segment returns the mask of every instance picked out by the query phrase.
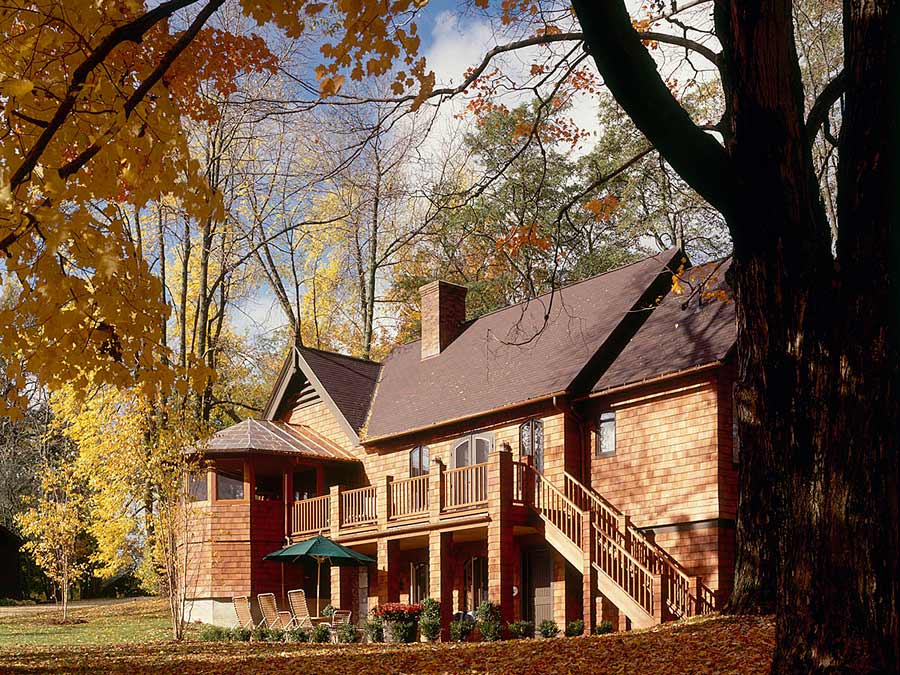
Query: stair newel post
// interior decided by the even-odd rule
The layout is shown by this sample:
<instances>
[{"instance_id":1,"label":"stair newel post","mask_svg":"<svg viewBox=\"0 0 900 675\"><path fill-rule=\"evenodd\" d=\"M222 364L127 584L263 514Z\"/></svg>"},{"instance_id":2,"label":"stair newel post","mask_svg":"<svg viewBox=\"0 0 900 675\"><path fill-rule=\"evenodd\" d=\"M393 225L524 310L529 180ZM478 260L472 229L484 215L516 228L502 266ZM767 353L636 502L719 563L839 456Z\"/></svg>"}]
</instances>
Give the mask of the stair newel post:
<instances>
[{"instance_id":1,"label":"stair newel post","mask_svg":"<svg viewBox=\"0 0 900 675\"><path fill-rule=\"evenodd\" d=\"M526 506L536 507L534 500L535 492L535 480L533 477L533 461L531 455L527 455L520 458L524 468L522 475L522 479L523 483L521 487L523 503Z\"/></svg>"},{"instance_id":2,"label":"stair newel post","mask_svg":"<svg viewBox=\"0 0 900 675\"><path fill-rule=\"evenodd\" d=\"M330 535L333 540L338 536L341 525L341 485L335 485L330 487L329 492L330 524Z\"/></svg>"},{"instance_id":3,"label":"stair newel post","mask_svg":"<svg viewBox=\"0 0 900 675\"><path fill-rule=\"evenodd\" d=\"M694 605L691 609L693 610L694 616L698 616L702 614L703 609L702 604L702 589L703 585L701 576L695 576L693 579L693 591L695 600Z\"/></svg>"},{"instance_id":4,"label":"stair newel post","mask_svg":"<svg viewBox=\"0 0 900 675\"><path fill-rule=\"evenodd\" d=\"M626 552L633 555L633 550L630 531L631 525L631 521L629 516L622 514L618 516L617 528L621 537L621 543Z\"/></svg>"},{"instance_id":5,"label":"stair newel post","mask_svg":"<svg viewBox=\"0 0 900 675\"><path fill-rule=\"evenodd\" d=\"M443 493L444 475L445 467L443 461L439 458L433 458L431 462L428 481L429 518L430 522L434 523L438 522L443 505Z\"/></svg>"},{"instance_id":6,"label":"stair newel post","mask_svg":"<svg viewBox=\"0 0 900 675\"><path fill-rule=\"evenodd\" d=\"M376 485L376 516L379 529L386 529L390 516L390 487L394 477L387 475L382 478Z\"/></svg>"},{"instance_id":7,"label":"stair newel post","mask_svg":"<svg viewBox=\"0 0 900 675\"><path fill-rule=\"evenodd\" d=\"M657 623L662 623L665 619L665 591L666 585L664 582L663 575L659 574L652 574L652 581L653 607L653 615Z\"/></svg>"},{"instance_id":8,"label":"stair newel post","mask_svg":"<svg viewBox=\"0 0 900 675\"><path fill-rule=\"evenodd\" d=\"M593 512L589 509L582 512L582 518L581 545L583 553L583 611L584 631L585 635L592 635L596 627L596 618L594 590L597 586L596 573L593 565L595 558L593 535Z\"/></svg>"}]
</instances>

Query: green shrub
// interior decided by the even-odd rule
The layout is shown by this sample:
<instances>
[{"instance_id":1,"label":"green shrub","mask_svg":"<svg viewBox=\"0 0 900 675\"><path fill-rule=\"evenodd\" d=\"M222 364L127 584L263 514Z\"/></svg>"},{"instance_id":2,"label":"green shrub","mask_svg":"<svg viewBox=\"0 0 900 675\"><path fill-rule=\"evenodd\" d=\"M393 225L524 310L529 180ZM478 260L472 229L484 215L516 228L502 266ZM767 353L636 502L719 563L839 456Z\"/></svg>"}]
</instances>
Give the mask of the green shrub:
<instances>
[{"instance_id":1,"label":"green shrub","mask_svg":"<svg viewBox=\"0 0 900 675\"><path fill-rule=\"evenodd\" d=\"M583 634L584 630L584 621L580 619L571 621L566 625L565 634L568 637L573 637L578 636Z\"/></svg>"},{"instance_id":2,"label":"green shrub","mask_svg":"<svg viewBox=\"0 0 900 675\"><path fill-rule=\"evenodd\" d=\"M459 642L463 642L467 640L475 626L475 622L466 619L462 620L455 620L450 623L450 636L452 641Z\"/></svg>"},{"instance_id":3,"label":"green shrub","mask_svg":"<svg viewBox=\"0 0 900 675\"><path fill-rule=\"evenodd\" d=\"M384 643L384 629L382 619L378 616L373 615L369 620L364 622L363 626L363 630L369 642L374 643Z\"/></svg>"},{"instance_id":4,"label":"green shrub","mask_svg":"<svg viewBox=\"0 0 900 675\"><path fill-rule=\"evenodd\" d=\"M0 607L7 607L30 606L37 604L34 600L28 599L21 600L17 599L7 598L0 598Z\"/></svg>"},{"instance_id":5,"label":"green shrub","mask_svg":"<svg viewBox=\"0 0 900 675\"><path fill-rule=\"evenodd\" d=\"M322 609L321 616L331 618L334 614L336 610L333 606L329 604L324 608Z\"/></svg>"},{"instance_id":6,"label":"green shrub","mask_svg":"<svg viewBox=\"0 0 900 675\"><path fill-rule=\"evenodd\" d=\"M538 627L538 631L542 637L547 638L555 637L559 634L560 630L555 621L547 619L541 622Z\"/></svg>"},{"instance_id":7,"label":"green shrub","mask_svg":"<svg viewBox=\"0 0 900 675\"><path fill-rule=\"evenodd\" d=\"M308 629L300 627L295 627L285 631L285 637L286 641L291 642L305 643L310 641L310 632Z\"/></svg>"},{"instance_id":8,"label":"green shrub","mask_svg":"<svg viewBox=\"0 0 900 675\"><path fill-rule=\"evenodd\" d=\"M483 601L476 610L476 623L482 640L487 641L496 641L502 639L502 615L499 605L490 601Z\"/></svg>"},{"instance_id":9,"label":"green shrub","mask_svg":"<svg viewBox=\"0 0 900 675\"><path fill-rule=\"evenodd\" d=\"M228 639L229 630L219 626L205 624L201 626L199 633L199 640L206 642L223 641Z\"/></svg>"},{"instance_id":10,"label":"green shrub","mask_svg":"<svg viewBox=\"0 0 900 675\"><path fill-rule=\"evenodd\" d=\"M316 625L315 625L311 632L310 637L311 642L316 643L325 643L330 642L331 634L329 625L325 623L321 623Z\"/></svg>"},{"instance_id":11,"label":"green shrub","mask_svg":"<svg viewBox=\"0 0 900 675\"><path fill-rule=\"evenodd\" d=\"M336 630L338 642L343 643L355 643L359 641L360 635L358 627L354 624L348 622L340 625Z\"/></svg>"},{"instance_id":12,"label":"green shrub","mask_svg":"<svg viewBox=\"0 0 900 675\"><path fill-rule=\"evenodd\" d=\"M385 636L388 641L398 643L413 643L416 639L416 632L417 622L410 620L407 621L397 620L385 621Z\"/></svg>"},{"instance_id":13,"label":"green shrub","mask_svg":"<svg viewBox=\"0 0 900 675\"><path fill-rule=\"evenodd\" d=\"M247 628L236 627L229 629L226 638L228 641L237 642L245 642L250 640L251 636L251 630Z\"/></svg>"},{"instance_id":14,"label":"green shrub","mask_svg":"<svg viewBox=\"0 0 900 675\"><path fill-rule=\"evenodd\" d=\"M285 630L278 628L274 628L256 627L251 632L251 640L257 642L279 642L284 641L285 635Z\"/></svg>"},{"instance_id":15,"label":"green shrub","mask_svg":"<svg viewBox=\"0 0 900 675\"><path fill-rule=\"evenodd\" d=\"M605 634L612 633L614 630L612 622L607 620L599 622L596 628L596 634L600 635Z\"/></svg>"},{"instance_id":16,"label":"green shrub","mask_svg":"<svg viewBox=\"0 0 900 675\"><path fill-rule=\"evenodd\" d=\"M432 599L428 598L422 602L422 611L419 621L419 628L422 635L430 642L434 642L440 637L441 629L441 612L440 603Z\"/></svg>"},{"instance_id":17,"label":"green shrub","mask_svg":"<svg viewBox=\"0 0 900 675\"><path fill-rule=\"evenodd\" d=\"M507 627L511 637L515 639L533 638L534 636L535 628L533 622L523 620L510 623Z\"/></svg>"}]
</instances>

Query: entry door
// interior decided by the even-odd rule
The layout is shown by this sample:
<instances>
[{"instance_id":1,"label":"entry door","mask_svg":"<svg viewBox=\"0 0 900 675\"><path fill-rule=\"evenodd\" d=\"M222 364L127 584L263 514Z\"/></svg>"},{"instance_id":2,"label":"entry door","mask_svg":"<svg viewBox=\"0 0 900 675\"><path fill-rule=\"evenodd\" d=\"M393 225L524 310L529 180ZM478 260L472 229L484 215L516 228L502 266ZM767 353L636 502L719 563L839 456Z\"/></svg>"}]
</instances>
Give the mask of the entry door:
<instances>
[{"instance_id":1,"label":"entry door","mask_svg":"<svg viewBox=\"0 0 900 675\"><path fill-rule=\"evenodd\" d=\"M525 557L525 582L524 586L525 594L523 608L527 617L537 626L543 621L553 619L553 602L551 581L552 577L552 559L548 550L542 549L527 553Z\"/></svg>"}]
</instances>

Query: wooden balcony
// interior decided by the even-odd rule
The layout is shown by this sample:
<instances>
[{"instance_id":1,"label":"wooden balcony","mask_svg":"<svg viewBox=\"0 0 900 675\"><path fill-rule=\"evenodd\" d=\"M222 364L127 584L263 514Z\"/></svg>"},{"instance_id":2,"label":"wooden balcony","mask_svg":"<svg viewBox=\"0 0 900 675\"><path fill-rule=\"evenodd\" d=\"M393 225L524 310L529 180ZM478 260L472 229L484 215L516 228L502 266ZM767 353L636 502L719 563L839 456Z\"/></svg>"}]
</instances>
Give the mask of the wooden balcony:
<instances>
[{"instance_id":1,"label":"wooden balcony","mask_svg":"<svg viewBox=\"0 0 900 675\"><path fill-rule=\"evenodd\" d=\"M397 479L388 476L380 484L354 489L332 487L329 494L294 502L292 508L291 534L294 538L324 533L334 537L366 530L378 530L404 522L437 520L443 517L487 510L488 500L488 463L447 470L438 462L434 462L431 473L419 476Z\"/></svg>"}]
</instances>

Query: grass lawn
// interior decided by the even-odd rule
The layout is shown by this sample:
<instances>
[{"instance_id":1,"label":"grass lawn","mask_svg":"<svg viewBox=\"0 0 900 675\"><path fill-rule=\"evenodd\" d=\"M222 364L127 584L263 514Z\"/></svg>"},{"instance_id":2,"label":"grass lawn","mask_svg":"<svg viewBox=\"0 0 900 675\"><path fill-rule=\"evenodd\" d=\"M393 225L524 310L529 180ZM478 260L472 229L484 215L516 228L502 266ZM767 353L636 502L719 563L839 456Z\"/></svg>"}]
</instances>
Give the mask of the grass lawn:
<instances>
[{"instance_id":1,"label":"grass lawn","mask_svg":"<svg viewBox=\"0 0 900 675\"><path fill-rule=\"evenodd\" d=\"M121 604L69 608L69 618L85 622L60 625L54 623L60 613L52 606L26 607L6 610L0 616L0 663L11 645L73 646L157 642L171 639L171 625L165 600L160 599L137 598Z\"/></svg>"},{"instance_id":2,"label":"grass lawn","mask_svg":"<svg viewBox=\"0 0 900 675\"><path fill-rule=\"evenodd\" d=\"M299 673L317 675L412 673L443 675L450 673L497 673L527 675L542 673L659 675L665 673L768 673L774 638L774 620L770 617L757 618L713 617L641 631L593 637L522 640L480 644L344 645L172 642L167 640L165 606L158 600L143 600L121 605L75 610L89 623L66 626L46 626L47 614L0 618L0 673L119 673L128 675L174 673L185 674L251 673L255 675Z\"/></svg>"}]
</instances>

